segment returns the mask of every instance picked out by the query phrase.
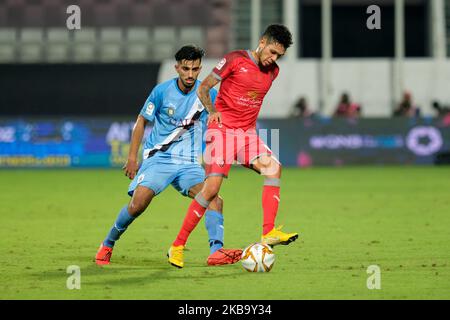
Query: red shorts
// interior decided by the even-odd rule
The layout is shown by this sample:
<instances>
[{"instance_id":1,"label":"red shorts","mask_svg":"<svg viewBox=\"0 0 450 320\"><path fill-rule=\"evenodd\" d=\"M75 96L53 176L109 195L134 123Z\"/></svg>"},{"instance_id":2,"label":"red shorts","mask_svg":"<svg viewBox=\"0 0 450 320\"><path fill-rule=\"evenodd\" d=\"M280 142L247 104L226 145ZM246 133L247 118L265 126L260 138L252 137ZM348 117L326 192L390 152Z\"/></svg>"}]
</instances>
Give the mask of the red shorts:
<instances>
[{"instance_id":1,"label":"red shorts","mask_svg":"<svg viewBox=\"0 0 450 320\"><path fill-rule=\"evenodd\" d=\"M226 128L215 123L209 125L206 135L206 148L204 154L205 169L207 177L217 175L227 177L232 164L236 162L248 168L258 157L265 155L271 156L272 152L270 149L258 135L255 129L245 131L241 129L234 129Z\"/></svg>"}]
</instances>

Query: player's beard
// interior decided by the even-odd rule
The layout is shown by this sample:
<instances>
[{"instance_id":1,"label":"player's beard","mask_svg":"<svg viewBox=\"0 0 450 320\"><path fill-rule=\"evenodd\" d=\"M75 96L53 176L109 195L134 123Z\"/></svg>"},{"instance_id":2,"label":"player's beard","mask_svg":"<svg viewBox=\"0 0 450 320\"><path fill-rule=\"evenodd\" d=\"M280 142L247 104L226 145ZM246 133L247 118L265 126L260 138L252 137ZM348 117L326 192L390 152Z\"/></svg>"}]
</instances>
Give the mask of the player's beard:
<instances>
[{"instance_id":1,"label":"player's beard","mask_svg":"<svg viewBox=\"0 0 450 320\"><path fill-rule=\"evenodd\" d=\"M187 81L183 80L182 81L182 82L185 88L187 89L191 89L195 84L195 79L192 78L188 78L188 79L185 80ZM188 83L187 80L191 80L192 79L192 83Z\"/></svg>"},{"instance_id":2,"label":"player's beard","mask_svg":"<svg viewBox=\"0 0 450 320\"><path fill-rule=\"evenodd\" d=\"M261 60L261 65L264 67L266 67L270 65L271 64L268 59L264 60L262 60L262 53L265 48L262 50L261 51L261 52L259 56L260 62Z\"/></svg>"}]
</instances>

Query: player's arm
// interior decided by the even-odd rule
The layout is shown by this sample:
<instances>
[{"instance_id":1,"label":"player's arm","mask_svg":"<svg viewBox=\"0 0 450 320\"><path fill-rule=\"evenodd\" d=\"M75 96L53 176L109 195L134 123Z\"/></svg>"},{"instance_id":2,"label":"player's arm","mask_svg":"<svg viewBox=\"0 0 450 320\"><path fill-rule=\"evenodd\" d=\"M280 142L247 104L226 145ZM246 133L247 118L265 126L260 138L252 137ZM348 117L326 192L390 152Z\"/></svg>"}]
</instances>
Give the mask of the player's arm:
<instances>
[{"instance_id":1,"label":"player's arm","mask_svg":"<svg viewBox=\"0 0 450 320\"><path fill-rule=\"evenodd\" d=\"M217 112L212 102L210 94L210 90L221 81L218 79L211 73L207 78L203 80L198 89L197 94L200 100L209 113L209 118L208 116L207 124L215 122L221 123L221 116L220 112Z\"/></svg>"},{"instance_id":2,"label":"player's arm","mask_svg":"<svg viewBox=\"0 0 450 320\"><path fill-rule=\"evenodd\" d=\"M140 114L137 119L133 128L132 133L129 152L127 161L123 167L126 176L130 178L130 179L134 179L139 167L138 162L138 156L139 148L142 142L143 134L144 136L145 127L148 121Z\"/></svg>"}]
</instances>

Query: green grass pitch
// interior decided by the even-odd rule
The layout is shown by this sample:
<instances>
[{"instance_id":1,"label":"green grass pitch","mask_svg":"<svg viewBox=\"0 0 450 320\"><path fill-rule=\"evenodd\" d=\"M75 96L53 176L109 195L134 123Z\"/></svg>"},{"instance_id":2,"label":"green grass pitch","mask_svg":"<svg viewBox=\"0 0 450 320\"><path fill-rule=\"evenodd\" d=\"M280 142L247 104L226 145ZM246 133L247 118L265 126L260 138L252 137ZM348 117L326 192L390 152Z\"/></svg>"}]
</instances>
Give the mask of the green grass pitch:
<instances>
[{"instance_id":1,"label":"green grass pitch","mask_svg":"<svg viewBox=\"0 0 450 320\"><path fill-rule=\"evenodd\" d=\"M205 261L209 252L203 220L190 238L185 256L185 269L175 269L167 263L166 252L178 231L190 200L180 196L170 187L153 201L149 208L128 230L116 245L111 266L97 267L92 261L97 248L114 221L119 210L128 200L126 193L128 181L119 170L0 170L0 221L1 231L0 254L0 299L284 299L450 299L450 168L410 167L356 167L344 168L284 169L283 173L280 209L276 224L285 224L285 231L298 231L302 236L290 246L275 247L276 261L270 273L248 273L238 264L219 267L207 267ZM261 200L262 178L249 170L233 169L221 192L225 202L225 247L244 247L260 239L262 219ZM81 273L81 290L69 290L66 286L69 265L79 265ZM370 290L366 287L369 265L379 265L381 272L381 290Z\"/></svg>"}]
</instances>

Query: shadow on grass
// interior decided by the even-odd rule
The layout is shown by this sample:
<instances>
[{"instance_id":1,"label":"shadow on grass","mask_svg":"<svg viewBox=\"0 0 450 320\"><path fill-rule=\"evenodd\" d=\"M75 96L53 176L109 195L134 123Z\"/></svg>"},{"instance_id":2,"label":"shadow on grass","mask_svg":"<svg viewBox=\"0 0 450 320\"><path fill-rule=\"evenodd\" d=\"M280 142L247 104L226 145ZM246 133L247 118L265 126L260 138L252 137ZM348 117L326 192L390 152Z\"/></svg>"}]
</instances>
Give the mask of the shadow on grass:
<instances>
[{"instance_id":1,"label":"shadow on grass","mask_svg":"<svg viewBox=\"0 0 450 320\"><path fill-rule=\"evenodd\" d=\"M152 260L150 259L137 260L133 259L123 259L119 258L110 265L104 266L98 266L92 261L92 257L81 257L74 260L72 256L72 260L84 262L77 264L80 268L82 282L86 285L102 286L117 285L125 285L150 284L168 280L173 281L193 280L194 281L206 281L209 279L231 279L248 274L239 266L233 265L217 266L213 267L200 263L191 263L186 267L182 269L178 269L170 265L163 259ZM31 275L35 280L42 281L55 280L60 279L65 282L71 274L66 271L67 265L53 270L32 273ZM77 265L76 262L71 265Z\"/></svg>"}]
</instances>

